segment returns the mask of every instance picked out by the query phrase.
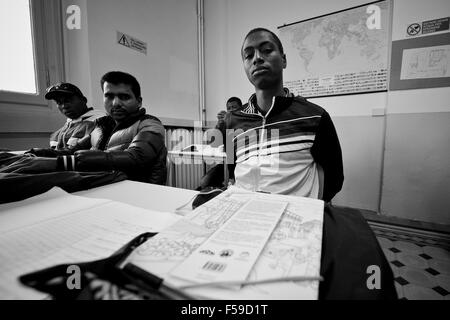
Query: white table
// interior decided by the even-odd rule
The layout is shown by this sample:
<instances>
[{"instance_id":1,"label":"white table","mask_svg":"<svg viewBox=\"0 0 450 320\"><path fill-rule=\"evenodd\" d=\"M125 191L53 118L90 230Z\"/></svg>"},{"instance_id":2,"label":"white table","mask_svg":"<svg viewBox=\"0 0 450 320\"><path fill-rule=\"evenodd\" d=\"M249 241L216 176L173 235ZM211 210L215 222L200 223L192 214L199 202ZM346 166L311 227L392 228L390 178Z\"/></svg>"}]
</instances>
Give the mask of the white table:
<instances>
[{"instance_id":1,"label":"white table","mask_svg":"<svg viewBox=\"0 0 450 320\"><path fill-rule=\"evenodd\" d=\"M72 194L92 198L102 198L117 201L151 210L169 212L174 212L176 208L180 207L190 201L199 192L191 190L151 184L126 180L120 182L88 190L77 192Z\"/></svg>"}]
</instances>

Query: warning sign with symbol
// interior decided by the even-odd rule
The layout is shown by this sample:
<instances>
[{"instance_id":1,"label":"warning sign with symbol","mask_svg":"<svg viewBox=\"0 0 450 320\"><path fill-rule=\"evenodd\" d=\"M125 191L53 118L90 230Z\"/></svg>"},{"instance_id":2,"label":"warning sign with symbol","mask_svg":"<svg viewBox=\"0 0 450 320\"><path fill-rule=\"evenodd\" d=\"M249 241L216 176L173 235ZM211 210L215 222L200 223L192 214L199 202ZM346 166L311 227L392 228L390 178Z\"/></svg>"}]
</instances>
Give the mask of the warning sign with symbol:
<instances>
[{"instance_id":1,"label":"warning sign with symbol","mask_svg":"<svg viewBox=\"0 0 450 320\"><path fill-rule=\"evenodd\" d=\"M417 22L409 24L406 29L407 35L409 37L429 34L431 33L447 31L449 30L450 21L450 17L446 17L444 18L437 19L421 22L422 23Z\"/></svg>"},{"instance_id":2,"label":"warning sign with symbol","mask_svg":"<svg viewBox=\"0 0 450 320\"><path fill-rule=\"evenodd\" d=\"M121 32L117 31L117 43L142 53L145 54L147 53L147 43L144 42Z\"/></svg>"},{"instance_id":3,"label":"warning sign with symbol","mask_svg":"<svg viewBox=\"0 0 450 320\"><path fill-rule=\"evenodd\" d=\"M414 24L410 24L407 28L407 34L410 36L414 36L419 34L421 30L421 28L420 24L416 23L412 23Z\"/></svg>"}]
</instances>

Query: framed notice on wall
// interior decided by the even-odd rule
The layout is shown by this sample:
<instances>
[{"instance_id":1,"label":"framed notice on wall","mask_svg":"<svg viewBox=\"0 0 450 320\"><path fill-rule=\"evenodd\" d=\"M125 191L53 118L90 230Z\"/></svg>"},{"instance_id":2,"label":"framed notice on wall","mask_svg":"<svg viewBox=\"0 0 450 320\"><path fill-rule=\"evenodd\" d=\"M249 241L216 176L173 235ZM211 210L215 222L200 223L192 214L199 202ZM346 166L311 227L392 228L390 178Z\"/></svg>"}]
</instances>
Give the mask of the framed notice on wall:
<instances>
[{"instance_id":1,"label":"framed notice on wall","mask_svg":"<svg viewBox=\"0 0 450 320\"><path fill-rule=\"evenodd\" d=\"M425 88L440 87L450 86L450 33L446 33L433 35L396 41L392 42L392 49L390 86L389 90L399 90Z\"/></svg>"},{"instance_id":2,"label":"framed notice on wall","mask_svg":"<svg viewBox=\"0 0 450 320\"><path fill-rule=\"evenodd\" d=\"M295 94L307 97L318 97L387 91L388 46L390 30L390 1L379 1L278 27L279 34L287 57L287 67L284 73L284 85Z\"/></svg>"}]
</instances>

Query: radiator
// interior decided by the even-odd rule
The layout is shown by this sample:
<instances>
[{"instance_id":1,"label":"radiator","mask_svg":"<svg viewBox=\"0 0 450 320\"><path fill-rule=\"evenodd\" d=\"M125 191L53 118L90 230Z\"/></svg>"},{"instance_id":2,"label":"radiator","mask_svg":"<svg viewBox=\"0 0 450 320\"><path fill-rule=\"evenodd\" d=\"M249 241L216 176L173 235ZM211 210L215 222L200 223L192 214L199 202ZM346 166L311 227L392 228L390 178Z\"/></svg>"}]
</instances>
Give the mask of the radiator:
<instances>
[{"instance_id":1,"label":"radiator","mask_svg":"<svg viewBox=\"0 0 450 320\"><path fill-rule=\"evenodd\" d=\"M205 163L197 164L173 164L169 157L167 162L168 172L167 186L169 186L194 190L200 185L200 181L206 170ZM168 151L179 150L186 147L191 144L197 143L201 143L203 136L203 132L201 131L190 129L176 129L168 128L166 131L166 144Z\"/></svg>"}]
</instances>

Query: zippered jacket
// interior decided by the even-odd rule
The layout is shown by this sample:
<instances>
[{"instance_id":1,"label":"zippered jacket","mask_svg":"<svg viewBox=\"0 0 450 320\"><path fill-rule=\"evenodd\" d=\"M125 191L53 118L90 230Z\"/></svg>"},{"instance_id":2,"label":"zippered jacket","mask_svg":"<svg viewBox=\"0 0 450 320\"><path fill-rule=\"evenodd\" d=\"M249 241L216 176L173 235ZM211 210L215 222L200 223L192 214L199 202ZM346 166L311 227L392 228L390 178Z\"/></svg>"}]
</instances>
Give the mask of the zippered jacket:
<instances>
[{"instance_id":1,"label":"zippered jacket","mask_svg":"<svg viewBox=\"0 0 450 320\"><path fill-rule=\"evenodd\" d=\"M317 198L319 194L319 179L318 164L322 168L324 173L323 200L330 201L341 189L344 181L342 155L340 144L334 125L329 115L323 108L308 101L304 97L294 96L286 89L286 97L277 96L273 98L272 106L264 116L256 103L256 96L252 95L249 100L240 111L236 111L226 114L226 149L229 163L235 160L236 165L235 172L236 186L253 191L257 191Z\"/></svg>"},{"instance_id":2,"label":"zippered jacket","mask_svg":"<svg viewBox=\"0 0 450 320\"><path fill-rule=\"evenodd\" d=\"M165 144L165 130L159 119L145 113L145 109L141 108L137 114L116 125L110 116L98 119L96 128L91 132L91 150L80 150L71 155L58 157L58 170L87 171L123 171L131 180L165 185L167 176L167 150Z\"/></svg>"},{"instance_id":3,"label":"zippered jacket","mask_svg":"<svg viewBox=\"0 0 450 320\"><path fill-rule=\"evenodd\" d=\"M105 113L100 111L89 108L87 112L82 115L77 119L67 119L67 120L63 127L62 127L50 135L50 147L56 150L71 150L90 149L90 134L95 126L95 120L106 115Z\"/></svg>"}]
</instances>

